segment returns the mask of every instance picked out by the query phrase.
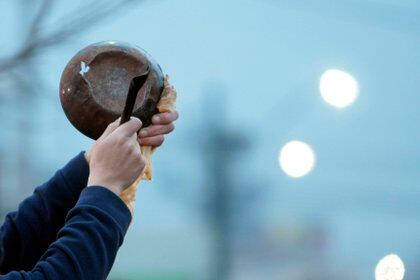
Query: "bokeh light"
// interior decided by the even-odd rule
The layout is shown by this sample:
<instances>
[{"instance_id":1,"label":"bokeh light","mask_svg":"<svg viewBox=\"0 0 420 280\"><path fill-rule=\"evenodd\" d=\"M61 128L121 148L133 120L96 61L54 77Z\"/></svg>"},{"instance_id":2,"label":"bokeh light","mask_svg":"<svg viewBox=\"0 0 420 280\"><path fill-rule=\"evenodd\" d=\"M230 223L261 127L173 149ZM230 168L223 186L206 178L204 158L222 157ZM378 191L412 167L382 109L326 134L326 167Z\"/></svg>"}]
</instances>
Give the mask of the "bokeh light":
<instances>
[{"instance_id":1,"label":"bokeh light","mask_svg":"<svg viewBox=\"0 0 420 280\"><path fill-rule=\"evenodd\" d=\"M299 141L293 140L284 145L281 150L279 156L279 162L280 166L285 173L289 176L295 178L303 177L309 173L313 168L315 164L315 154L312 148L307 144L303 142Z\"/></svg>"},{"instance_id":2,"label":"bokeh light","mask_svg":"<svg viewBox=\"0 0 420 280\"><path fill-rule=\"evenodd\" d=\"M391 254L386 256L380 260L376 267L375 274L375 279L378 280L403 280L405 272L404 264L400 257L399 256L394 254Z\"/></svg>"},{"instance_id":3,"label":"bokeh light","mask_svg":"<svg viewBox=\"0 0 420 280\"><path fill-rule=\"evenodd\" d=\"M359 91L357 81L348 73L340 70L334 69L330 69L323 73L320 80L320 85L319 85L322 98L329 104L333 106L338 108L342 108L346 107L350 105L357 99Z\"/></svg>"}]
</instances>

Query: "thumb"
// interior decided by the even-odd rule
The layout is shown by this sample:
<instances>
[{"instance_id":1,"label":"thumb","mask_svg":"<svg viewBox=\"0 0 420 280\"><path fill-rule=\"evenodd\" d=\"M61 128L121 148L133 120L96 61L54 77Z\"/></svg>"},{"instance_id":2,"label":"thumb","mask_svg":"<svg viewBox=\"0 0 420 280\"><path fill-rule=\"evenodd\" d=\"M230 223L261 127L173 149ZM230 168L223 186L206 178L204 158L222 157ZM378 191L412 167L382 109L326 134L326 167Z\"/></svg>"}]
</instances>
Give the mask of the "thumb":
<instances>
[{"instance_id":1,"label":"thumb","mask_svg":"<svg viewBox=\"0 0 420 280\"><path fill-rule=\"evenodd\" d=\"M114 130L114 133L117 133L123 135L121 136L129 137L135 134L137 134L137 131L141 129L142 124L141 120L135 117L131 117L129 121L119 126L119 127Z\"/></svg>"},{"instance_id":2,"label":"thumb","mask_svg":"<svg viewBox=\"0 0 420 280\"><path fill-rule=\"evenodd\" d=\"M98 140L101 140L105 138L118 128L120 120L120 118L118 118L118 119L108 125L107 127Z\"/></svg>"}]
</instances>

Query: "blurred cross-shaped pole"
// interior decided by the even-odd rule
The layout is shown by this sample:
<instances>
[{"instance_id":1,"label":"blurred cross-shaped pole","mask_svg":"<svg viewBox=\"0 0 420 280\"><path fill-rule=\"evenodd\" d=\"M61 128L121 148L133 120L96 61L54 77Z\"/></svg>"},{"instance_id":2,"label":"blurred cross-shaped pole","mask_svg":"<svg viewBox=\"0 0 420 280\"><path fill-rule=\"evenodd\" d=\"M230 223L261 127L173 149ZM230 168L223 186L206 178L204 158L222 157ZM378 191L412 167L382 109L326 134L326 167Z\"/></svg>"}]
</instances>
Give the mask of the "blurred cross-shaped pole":
<instances>
[{"instance_id":1,"label":"blurred cross-shaped pole","mask_svg":"<svg viewBox=\"0 0 420 280\"><path fill-rule=\"evenodd\" d=\"M232 167L234 158L245 149L246 144L241 136L229 131L227 124L226 92L222 87L212 86L206 89L207 93L203 111L205 122L203 126L202 137L205 139L203 149L205 168L208 178L206 178L207 186L205 186L207 202L207 212L210 223L213 240L212 272L210 280L223 280L230 279L230 275L232 266L233 250L232 246L233 230L233 221L232 212L234 201L234 191L235 187L231 176L233 168Z\"/></svg>"}]
</instances>

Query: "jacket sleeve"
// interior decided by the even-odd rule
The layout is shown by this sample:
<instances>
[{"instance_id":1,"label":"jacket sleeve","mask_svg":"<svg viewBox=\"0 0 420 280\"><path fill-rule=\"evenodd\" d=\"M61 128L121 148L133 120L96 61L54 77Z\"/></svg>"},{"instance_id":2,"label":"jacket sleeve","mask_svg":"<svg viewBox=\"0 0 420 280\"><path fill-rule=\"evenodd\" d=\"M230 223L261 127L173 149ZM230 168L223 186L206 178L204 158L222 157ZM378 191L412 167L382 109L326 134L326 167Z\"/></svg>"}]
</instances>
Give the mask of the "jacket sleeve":
<instances>
[{"instance_id":1,"label":"jacket sleeve","mask_svg":"<svg viewBox=\"0 0 420 280\"><path fill-rule=\"evenodd\" d=\"M124 202L112 192L100 186L93 186L87 188L81 193L80 198L75 207L69 212L64 227L59 231L57 240L49 246L49 248L37 263L34 268L28 271L12 271L7 274L0 276L0 280L29 280L36 279L40 280L49 279L82 279L97 280L106 279L114 262L117 252L122 243L131 220L131 214Z\"/></svg>"},{"instance_id":2,"label":"jacket sleeve","mask_svg":"<svg viewBox=\"0 0 420 280\"><path fill-rule=\"evenodd\" d=\"M4 273L14 270L31 270L50 244L56 240L58 231L63 227L66 217L70 209L74 207L79 197L80 193L86 185L89 173L89 167L82 152L70 161L65 167L58 171L49 181L35 189L34 193L20 204L18 210L7 215L4 223L0 230L0 244L3 243L3 262L0 268L0 272Z\"/></svg>"}]
</instances>

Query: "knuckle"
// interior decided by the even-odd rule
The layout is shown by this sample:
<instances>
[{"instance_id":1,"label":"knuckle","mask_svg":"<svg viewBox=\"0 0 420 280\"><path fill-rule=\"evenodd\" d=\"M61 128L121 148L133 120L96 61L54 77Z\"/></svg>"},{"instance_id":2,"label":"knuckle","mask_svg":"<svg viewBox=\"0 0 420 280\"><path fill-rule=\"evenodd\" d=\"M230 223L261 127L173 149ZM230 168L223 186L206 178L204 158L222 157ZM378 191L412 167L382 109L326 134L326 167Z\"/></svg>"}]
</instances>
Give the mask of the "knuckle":
<instances>
[{"instance_id":1,"label":"knuckle","mask_svg":"<svg viewBox=\"0 0 420 280\"><path fill-rule=\"evenodd\" d=\"M128 142L126 137L122 137L118 139L117 142L120 148L121 149L126 151L130 150L131 147L130 142L129 140Z\"/></svg>"},{"instance_id":2,"label":"knuckle","mask_svg":"<svg viewBox=\"0 0 420 280\"><path fill-rule=\"evenodd\" d=\"M130 156L134 156L135 154L135 149L131 146L133 145L126 145L126 149Z\"/></svg>"},{"instance_id":3,"label":"knuckle","mask_svg":"<svg viewBox=\"0 0 420 280\"><path fill-rule=\"evenodd\" d=\"M126 141L125 137L124 137L120 135L119 135L114 138L114 139L117 145L123 146L127 141Z\"/></svg>"},{"instance_id":4,"label":"knuckle","mask_svg":"<svg viewBox=\"0 0 420 280\"><path fill-rule=\"evenodd\" d=\"M135 145L134 145L131 143L130 142L127 148L131 155L137 155L138 151L138 149L136 149Z\"/></svg>"}]
</instances>

